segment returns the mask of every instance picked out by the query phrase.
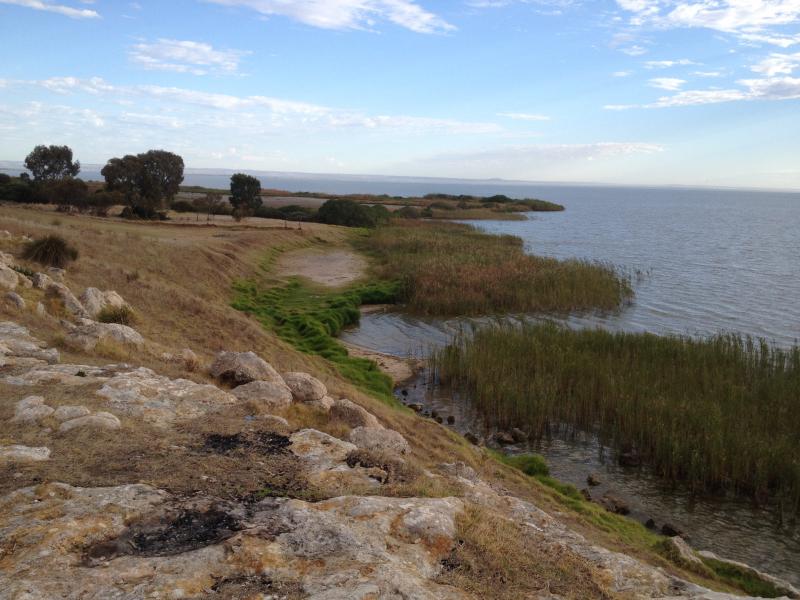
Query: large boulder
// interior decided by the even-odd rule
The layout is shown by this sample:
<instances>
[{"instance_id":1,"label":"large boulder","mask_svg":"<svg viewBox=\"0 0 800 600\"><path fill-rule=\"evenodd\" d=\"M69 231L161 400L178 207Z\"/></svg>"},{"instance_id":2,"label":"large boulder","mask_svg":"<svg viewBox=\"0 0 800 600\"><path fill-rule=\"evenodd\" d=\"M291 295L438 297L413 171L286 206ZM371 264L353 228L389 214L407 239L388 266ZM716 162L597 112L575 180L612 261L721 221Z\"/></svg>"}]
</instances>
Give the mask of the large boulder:
<instances>
[{"instance_id":1,"label":"large boulder","mask_svg":"<svg viewBox=\"0 0 800 600\"><path fill-rule=\"evenodd\" d=\"M393 430L384 428L366 427L357 427L350 432L349 441L359 448L379 453L398 454L406 454L410 453L410 447L406 439L399 433Z\"/></svg>"},{"instance_id":2,"label":"large boulder","mask_svg":"<svg viewBox=\"0 0 800 600\"><path fill-rule=\"evenodd\" d=\"M102 291L93 287L88 287L83 293L79 299L88 314L90 318L96 318L105 308L118 308L129 307L128 303L115 291Z\"/></svg>"},{"instance_id":3,"label":"large boulder","mask_svg":"<svg viewBox=\"0 0 800 600\"><path fill-rule=\"evenodd\" d=\"M128 349L140 349L145 343L144 338L134 329L125 325L114 323L99 323L91 321L85 321L80 325L72 327L65 339L66 344L74 348L90 353L100 342L111 342L122 346Z\"/></svg>"},{"instance_id":4,"label":"large boulder","mask_svg":"<svg viewBox=\"0 0 800 600\"><path fill-rule=\"evenodd\" d=\"M347 399L337 399L334 403L330 410L331 417L340 421L346 424L352 428L365 427L378 428L382 427L376 417L360 406Z\"/></svg>"},{"instance_id":5,"label":"large boulder","mask_svg":"<svg viewBox=\"0 0 800 600\"><path fill-rule=\"evenodd\" d=\"M210 374L222 382L234 387L256 381L265 381L277 383L283 383L281 376L271 365L252 352L234 352L224 351L218 353L210 369Z\"/></svg>"},{"instance_id":6,"label":"large boulder","mask_svg":"<svg viewBox=\"0 0 800 600\"><path fill-rule=\"evenodd\" d=\"M11 290L15 290L19 282L18 273L5 264L0 264L0 288Z\"/></svg>"},{"instance_id":7,"label":"large boulder","mask_svg":"<svg viewBox=\"0 0 800 600\"><path fill-rule=\"evenodd\" d=\"M307 373L295 372L290 372L283 375L284 380L291 391L295 402L316 402L322 400L327 394L327 390L324 384L320 381Z\"/></svg>"},{"instance_id":8,"label":"large boulder","mask_svg":"<svg viewBox=\"0 0 800 600\"><path fill-rule=\"evenodd\" d=\"M241 401L250 401L255 403L263 408L267 411L279 410L284 409L290 406L292 402L292 392L286 385L269 381L254 381L237 387L232 390L232 394Z\"/></svg>"}]
</instances>

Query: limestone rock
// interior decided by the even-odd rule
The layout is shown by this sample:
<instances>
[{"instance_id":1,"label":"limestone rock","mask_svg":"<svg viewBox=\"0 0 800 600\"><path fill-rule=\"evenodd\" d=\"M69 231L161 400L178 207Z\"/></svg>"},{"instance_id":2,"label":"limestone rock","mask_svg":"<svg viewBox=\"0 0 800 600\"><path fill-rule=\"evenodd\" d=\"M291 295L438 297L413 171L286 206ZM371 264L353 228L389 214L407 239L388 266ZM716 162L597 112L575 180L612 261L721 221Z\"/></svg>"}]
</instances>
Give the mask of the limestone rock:
<instances>
[{"instance_id":1,"label":"limestone rock","mask_svg":"<svg viewBox=\"0 0 800 600\"><path fill-rule=\"evenodd\" d=\"M305 403L306 406L310 406L318 409L324 412L328 413L335 403L335 400L331 397L326 395L319 400Z\"/></svg>"},{"instance_id":2,"label":"limestone rock","mask_svg":"<svg viewBox=\"0 0 800 600\"><path fill-rule=\"evenodd\" d=\"M680 537L676 536L665 539L665 547L672 560L682 567L705 574L709 570L690 546Z\"/></svg>"},{"instance_id":3,"label":"limestone rock","mask_svg":"<svg viewBox=\"0 0 800 600\"><path fill-rule=\"evenodd\" d=\"M15 407L15 413L11 420L12 423L35 424L40 420L46 418L54 413L54 409L44 404L44 398L40 396L29 396L19 401Z\"/></svg>"},{"instance_id":4,"label":"limestone rock","mask_svg":"<svg viewBox=\"0 0 800 600\"><path fill-rule=\"evenodd\" d=\"M20 445L11 445L7 446L0 446L0 464L8 462L17 462L21 463L30 462L38 462L48 460L51 452L49 448L45 447L31 447Z\"/></svg>"},{"instance_id":5,"label":"limestone rock","mask_svg":"<svg viewBox=\"0 0 800 600\"><path fill-rule=\"evenodd\" d=\"M787 598L796 599L800 598L800 591L788 582L768 574L762 572L746 564L736 561L723 558L710 551L700 551L696 553L703 557L708 558L731 565L746 572L755 578L771 584L780 593Z\"/></svg>"},{"instance_id":6,"label":"limestone rock","mask_svg":"<svg viewBox=\"0 0 800 600\"><path fill-rule=\"evenodd\" d=\"M219 589L219 598L266 598L272 595L239 595L236 583L252 581L254 574L267 580L295 582L302 596L316 600L355 600L405 598L417 600L464 600L470 596L456 589L433 582L454 540L456 515L463 509L463 502L454 498L435 499L356 497L336 498L313 504L297 500L269 499L250 505L178 498L144 485L129 485L110 488L77 488L56 482L16 491L0 499L0 528L5 538L15 540L14 552L3 556L4 580L2 597L24 600L63 598L134 600L148 598L201 598L210 588ZM203 523L205 515L211 515L205 537L190 544L169 533L183 534L181 516L190 514ZM145 548L131 542L142 531L150 531ZM214 516L228 524L231 529L214 529Z\"/></svg>"},{"instance_id":7,"label":"limestone rock","mask_svg":"<svg viewBox=\"0 0 800 600\"><path fill-rule=\"evenodd\" d=\"M6 377L4 381L8 384L22 386L32 386L45 384L52 385L79 386L104 382L121 372L130 370L130 366L123 364L114 364L101 367L85 365L65 364L45 365L36 366L24 373Z\"/></svg>"},{"instance_id":8,"label":"limestone rock","mask_svg":"<svg viewBox=\"0 0 800 600\"><path fill-rule=\"evenodd\" d=\"M327 395L327 390L324 384L317 379L306 373L294 372L285 373L283 377L286 384L290 389L296 402L310 402L319 401Z\"/></svg>"},{"instance_id":9,"label":"limestone rock","mask_svg":"<svg viewBox=\"0 0 800 600\"><path fill-rule=\"evenodd\" d=\"M130 305L115 291L102 291L93 287L88 287L83 293L79 299L88 314L90 318L96 318L105 308L122 308Z\"/></svg>"},{"instance_id":10,"label":"limestone rock","mask_svg":"<svg viewBox=\"0 0 800 600\"><path fill-rule=\"evenodd\" d=\"M117 412L140 417L147 421L163 427L177 420L199 417L224 408L237 402L234 396L212 385L200 384L184 379L172 379L158 375L148 368L140 368L130 371L119 373L107 381L96 394L107 399Z\"/></svg>"},{"instance_id":11,"label":"limestone rock","mask_svg":"<svg viewBox=\"0 0 800 600\"><path fill-rule=\"evenodd\" d=\"M171 353L169 352L162 354L162 359L166 362L181 364L187 370L192 372L197 370L200 364L200 360L196 353L189 348L185 348L176 353Z\"/></svg>"},{"instance_id":12,"label":"limestone rock","mask_svg":"<svg viewBox=\"0 0 800 600\"><path fill-rule=\"evenodd\" d=\"M364 427L381 428L382 426L378 421L376 417L360 406L347 399L337 399L334 403L330 410L331 417L341 421L353 428Z\"/></svg>"},{"instance_id":13,"label":"limestone rock","mask_svg":"<svg viewBox=\"0 0 800 600\"><path fill-rule=\"evenodd\" d=\"M47 273L52 280L59 282L63 282L66 274L66 270L61 268L53 267L47 267Z\"/></svg>"},{"instance_id":14,"label":"limestone rock","mask_svg":"<svg viewBox=\"0 0 800 600\"><path fill-rule=\"evenodd\" d=\"M78 405L65 405L57 408L53 414L53 417L60 422L67 421L87 416L92 413L87 407Z\"/></svg>"},{"instance_id":15,"label":"limestone rock","mask_svg":"<svg viewBox=\"0 0 800 600\"><path fill-rule=\"evenodd\" d=\"M398 454L406 454L410 453L410 447L406 439L399 433L393 430L384 428L364 427L357 427L350 432L349 441L354 444L359 448L381 453Z\"/></svg>"},{"instance_id":16,"label":"limestone rock","mask_svg":"<svg viewBox=\"0 0 800 600\"><path fill-rule=\"evenodd\" d=\"M265 381L277 383L283 383L281 376L271 365L252 352L223 352L218 353L210 369L210 374L217 379L233 387L249 383L253 381Z\"/></svg>"},{"instance_id":17,"label":"limestone rock","mask_svg":"<svg viewBox=\"0 0 800 600\"><path fill-rule=\"evenodd\" d=\"M26 328L15 323L8 322L0 322L0 356L9 356L21 358L29 358L41 360L51 364L58 362L59 358L58 350L51 348L47 348L44 342L32 336Z\"/></svg>"},{"instance_id":18,"label":"limestone rock","mask_svg":"<svg viewBox=\"0 0 800 600\"><path fill-rule=\"evenodd\" d=\"M340 440L320 431L312 429L304 429L293 434L290 438L292 444L290 448L292 453L310 463L318 470L329 469L342 466L345 462L348 454L358 448L354 444Z\"/></svg>"},{"instance_id":19,"label":"limestone rock","mask_svg":"<svg viewBox=\"0 0 800 600\"><path fill-rule=\"evenodd\" d=\"M33 275L32 279L33 287L37 289L45 290L54 282L49 276L40 272L38 272Z\"/></svg>"},{"instance_id":20,"label":"limestone rock","mask_svg":"<svg viewBox=\"0 0 800 600\"><path fill-rule=\"evenodd\" d=\"M0 264L0 287L9 290L13 290L17 287L19 280L18 273L5 264Z\"/></svg>"},{"instance_id":21,"label":"limestone rock","mask_svg":"<svg viewBox=\"0 0 800 600\"><path fill-rule=\"evenodd\" d=\"M113 414L106 412L99 412L92 415L84 416L65 421L59 426L59 431L63 433L76 428L86 428L84 427L107 429L112 430L120 428L121 424L120 420Z\"/></svg>"},{"instance_id":22,"label":"limestone rock","mask_svg":"<svg viewBox=\"0 0 800 600\"><path fill-rule=\"evenodd\" d=\"M26 307L26 303L24 299L20 295L12 291L10 291L5 294L5 299L18 310L24 310Z\"/></svg>"},{"instance_id":23,"label":"limestone rock","mask_svg":"<svg viewBox=\"0 0 800 600\"><path fill-rule=\"evenodd\" d=\"M66 312L76 317L86 318L88 315L84 307L65 284L58 282L51 282L46 289L46 296L58 298L63 304Z\"/></svg>"},{"instance_id":24,"label":"limestone rock","mask_svg":"<svg viewBox=\"0 0 800 600\"><path fill-rule=\"evenodd\" d=\"M32 280L22 273L18 273L18 285L26 289L32 289L33 285Z\"/></svg>"},{"instance_id":25,"label":"limestone rock","mask_svg":"<svg viewBox=\"0 0 800 600\"><path fill-rule=\"evenodd\" d=\"M237 387L232 390L232 394L241 401L251 401L260 405L268 411L284 409L289 407L292 402L292 393L286 385L267 381L254 381Z\"/></svg>"},{"instance_id":26,"label":"limestone rock","mask_svg":"<svg viewBox=\"0 0 800 600\"><path fill-rule=\"evenodd\" d=\"M65 341L71 347L87 352L94 350L98 343L111 341L130 349L140 349L145 343L144 338L134 329L125 325L114 323L103 323L89 322L73 327L66 336Z\"/></svg>"}]
</instances>

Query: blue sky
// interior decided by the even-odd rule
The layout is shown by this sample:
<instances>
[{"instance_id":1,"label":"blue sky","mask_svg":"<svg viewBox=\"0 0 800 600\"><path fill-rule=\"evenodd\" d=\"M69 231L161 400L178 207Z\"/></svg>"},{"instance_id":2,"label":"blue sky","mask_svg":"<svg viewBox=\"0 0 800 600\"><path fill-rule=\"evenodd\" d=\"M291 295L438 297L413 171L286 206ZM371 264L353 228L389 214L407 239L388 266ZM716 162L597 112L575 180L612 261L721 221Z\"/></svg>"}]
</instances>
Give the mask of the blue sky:
<instances>
[{"instance_id":1,"label":"blue sky","mask_svg":"<svg viewBox=\"0 0 800 600\"><path fill-rule=\"evenodd\" d=\"M181 153L188 166L290 171L566 181L800 188L800 0L231 0L0 0L0 160L20 160L38 143L69 144L84 163L102 163L111 157L159 147Z\"/></svg>"}]
</instances>

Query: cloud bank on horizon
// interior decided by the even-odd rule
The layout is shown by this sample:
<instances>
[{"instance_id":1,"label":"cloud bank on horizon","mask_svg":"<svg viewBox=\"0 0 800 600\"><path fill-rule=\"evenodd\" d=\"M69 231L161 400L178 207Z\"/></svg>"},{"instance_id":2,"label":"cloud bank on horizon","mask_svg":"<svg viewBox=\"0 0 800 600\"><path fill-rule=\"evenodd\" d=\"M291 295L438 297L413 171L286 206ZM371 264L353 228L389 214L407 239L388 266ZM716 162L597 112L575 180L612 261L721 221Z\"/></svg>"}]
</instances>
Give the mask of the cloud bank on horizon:
<instances>
[{"instance_id":1,"label":"cloud bank on horizon","mask_svg":"<svg viewBox=\"0 0 800 600\"><path fill-rule=\"evenodd\" d=\"M85 163L100 163L113 156L161 147L181 153L189 166L272 170L541 180L730 185L800 188L800 0L421 0L186 0L166 4L155 0L0 0L0 45L6 57L0 70L0 160L20 160L36 143L67 143Z\"/></svg>"}]
</instances>

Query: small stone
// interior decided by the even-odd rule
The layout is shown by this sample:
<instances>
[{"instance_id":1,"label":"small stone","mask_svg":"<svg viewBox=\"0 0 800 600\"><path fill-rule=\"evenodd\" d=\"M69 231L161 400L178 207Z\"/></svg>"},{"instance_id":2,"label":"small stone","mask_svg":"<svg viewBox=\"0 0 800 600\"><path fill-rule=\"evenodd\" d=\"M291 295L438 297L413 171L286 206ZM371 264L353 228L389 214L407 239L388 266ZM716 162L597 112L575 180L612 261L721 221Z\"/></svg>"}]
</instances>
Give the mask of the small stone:
<instances>
[{"instance_id":1,"label":"small stone","mask_svg":"<svg viewBox=\"0 0 800 600\"><path fill-rule=\"evenodd\" d=\"M503 445L510 445L515 443L515 439L511 433L506 431L496 432L494 436L494 439L498 444Z\"/></svg>"},{"instance_id":2,"label":"small stone","mask_svg":"<svg viewBox=\"0 0 800 600\"><path fill-rule=\"evenodd\" d=\"M480 440L479 439L474 433L470 432L466 432L463 437L469 442L474 445L479 445Z\"/></svg>"},{"instance_id":3,"label":"small stone","mask_svg":"<svg viewBox=\"0 0 800 600\"><path fill-rule=\"evenodd\" d=\"M20 310L24 310L26 306L25 300L18 294L16 292L10 291L5 294L5 299L12 305L16 308Z\"/></svg>"},{"instance_id":4,"label":"small stone","mask_svg":"<svg viewBox=\"0 0 800 600\"><path fill-rule=\"evenodd\" d=\"M46 289L54 282L48 275L38 272L33 275L32 279L33 287L37 289Z\"/></svg>"},{"instance_id":5,"label":"small stone","mask_svg":"<svg viewBox=\"0 0 800 600\"><path fill-rule=\"evenodd\" d=\"M360 406L347 399L340 399L335 401L334 405L330 409L331 418L336 419L348 425L352 428L361 427L371 427L378 428L382 427L376 417Z\"/></svg>"},{"instance_id":6,"label":"small stone","mask_svg":"<svg viewBox=\"0 0 800 600\"><path fill-rule=\"evenodd\" d=\"M587 484L590 486L594 487L600 485L601 483L600 477L593 473L592 473L587 476Z\"/></svg>"},{"instance_id":7,"label":"small stone","mask_svg":"<svg viewBox=\"0 0 800 600\"><path fill-rule=\"evenodd\" d=\"M21 400L16 404L14 417L10 421L14 423L33 424L40 420L48 417L53 414L54 409L44 404L44 399L40 396L30 396Z\"/></svg>"},{"instance_id":8,"label":"small stone","mask_svg":"<svg viewBox=\"0 0 800 600\"><path fill-rule=\"evenodd\" d=\"M447 418L447 422L449 425L453 425L455 422L455 418L453 415L449 415Z\"/></svg>"},{"instance_id":9,"label":"small stone","mask_svg":"<svg viewBox=\"0 0 800 600\"><path fill-rule=\"evenodd\" d=\"M611 493L607 493L600 499L599 503L610 512L622 515L626 515L630 513L630 508L626 501Z\"/></svg>"},{"instance_id":10,"label":"small stone","mask_svg":"<svg viewBox=\"0 0 800 600\"><path fill-rule=\"evenodd\" d=\"M120 420L111 413L103 412L98 412L96 414L73 419L63 422L59 428L60 433L67 432L75 428L92 427L112 430L120 428L121 424Z\"/></svg>"},{"instance_id":11,"label":"small stone","mask_svg":"<svg viewBox=\"0 0 800 600\"><path fill-rule=\"evenodd\" d=\"M423 412L424 408L423 404L419 403L410 403L412 404L408 404L408 407L418 414Z\"/></svg>"},{"instance_id":12,"label":"small stone","mask_svg":"<svg viewBox=\"0 0 800 600\"><path fill-rule=\"evenodd\" d=\"M47 267L47 274L54 280L60 282L64 280L66 274L66 270L61 268L53 267Z\"/></svg>"},{"instance_id":13,"label":"small stone","mask_svg":"<svg viewBox=\"0 0 800 600\"><path fill-rule=\"evenodd\" d=\"M656 524L654 520L655 519L649 518L644 524L646 528L653 530L656 528Z\"/></svg>"},{"instance_id":14,"label":"small stone","mask_svg":"<svg viewBox=\"0 0 800 600\"><path fill-rule=\"evenodd\" d=\"M335 403L335 400L331 397L326 395L321 399L317 401L308 402L304 405L316 408L324 412L329 412Z\"/></svg>"},{"instance_id":15,"label":"small stone","mask_svg":"<svg viewBox=\"0 0 800 600\"><path fill-rule=\"evenodd\" d=\"M291 389L295 402L312 402L320 400L327 395L327 390L324 384L317 379L306 373L291 372L284 374L283 378L287 386Z\"/></svg>"},{"instance_id":16,"label":"small stone","mask_svg":"<svg viewBox=\"0 0 800 600\"><path fill-rule=\"evenodd\" d=\"M393 430L384 428L364 427L357 427L350 432L349 441L354 444L359 448L376 452L385 452L393 454L406 454L410 453L410 447L406 439L399 433Z\"/></svg>"},{"instance_id":17,"label":"small stone","mask_svg":"<svg viewBox=\"0 0 800 600\"><path fill-rule=\"evenodd\" d=\"M90 415L91 411L85 406L59 406L53 414L53 417L60 422L67 421Z\"/></svg>"},{"instance_id":18,"label":"small stone","mask_svg":"<svg viewBox=\"0 0 800 600\"><path fill-rule=\"evenodd\" d=\"M683 532L675 526L669 523L666 523L662 525L661 531L662 535L669 537L683 536Z\"/></svg>"},{"instance_id":19,"label":"small stone","mask_svg":"<svg viewBox=\"0 0 800 600\"><path fill-rule=\"evenodd\" d=\"M49 448L45 447L31 447L19 445L11 445L9 446L0 446L0 464L7 462L38 462L48 460L51 452Z\"/></svg>"},{"instance_id":20,"label":"small stone","mask_svg":"<svg viewBox=\"0 0 800 600\"><path fill-rule=\"evenodd\" d=\"M528 436L525 432L518 428L512 428L510 431L512 437L515 443L522 443L528 441Z\"/></svg>"}]
</instances>

